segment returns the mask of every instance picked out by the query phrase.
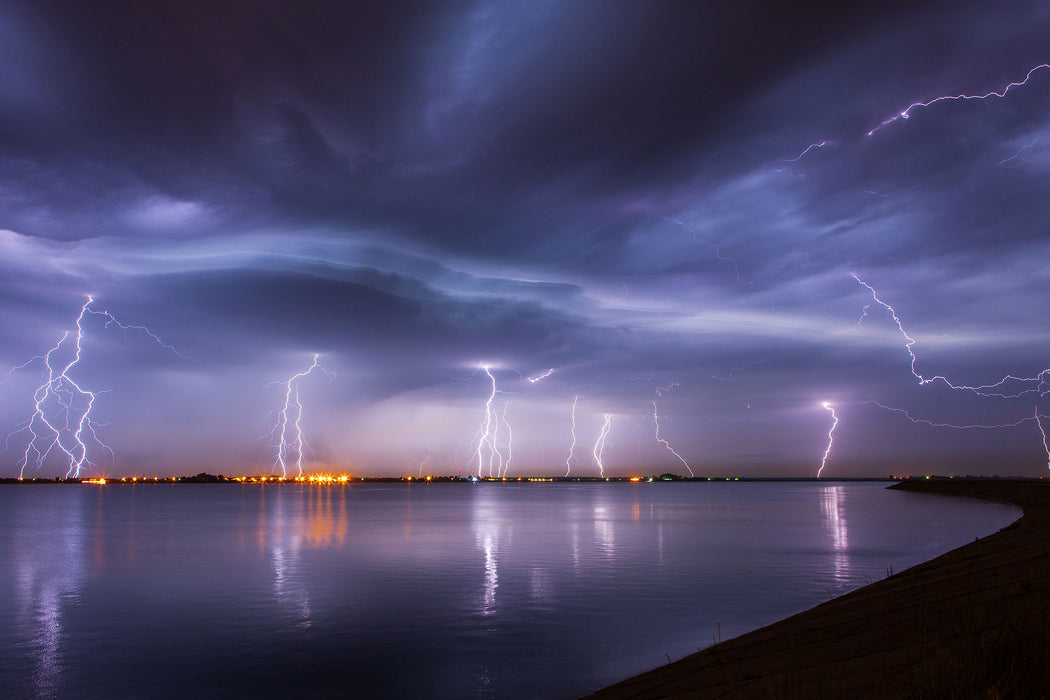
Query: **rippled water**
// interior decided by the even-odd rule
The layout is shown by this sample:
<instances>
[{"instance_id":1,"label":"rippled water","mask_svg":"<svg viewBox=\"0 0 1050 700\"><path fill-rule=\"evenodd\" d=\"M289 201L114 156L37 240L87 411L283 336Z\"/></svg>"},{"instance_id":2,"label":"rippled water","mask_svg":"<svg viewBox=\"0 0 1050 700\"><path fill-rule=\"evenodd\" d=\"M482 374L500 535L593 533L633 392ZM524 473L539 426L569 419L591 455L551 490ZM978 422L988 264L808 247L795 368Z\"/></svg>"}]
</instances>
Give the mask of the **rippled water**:
<instances>
[{"instance_id":1,"label":"rippled water","mask_svg":"<svg viewBox=\"0 0 1050 700\"><path fill-rule=\"evenodd\" d=\"M573 697L778 619L994 531L1019 516L1011 506L890 491L871 483L646 483L641 484L238 485L16 486L0 488L0 685L7 697L322 696L397 697Z\"/></svg>"}]
</instances>

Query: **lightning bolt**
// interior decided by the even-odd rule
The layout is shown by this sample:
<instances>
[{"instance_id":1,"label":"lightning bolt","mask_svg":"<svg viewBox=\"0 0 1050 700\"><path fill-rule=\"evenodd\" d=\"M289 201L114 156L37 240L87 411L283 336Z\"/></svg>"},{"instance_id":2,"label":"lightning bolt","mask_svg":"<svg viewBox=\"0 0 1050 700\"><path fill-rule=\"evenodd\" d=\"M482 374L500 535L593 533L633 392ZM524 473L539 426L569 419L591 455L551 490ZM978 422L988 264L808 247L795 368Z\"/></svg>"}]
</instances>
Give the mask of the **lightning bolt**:
<instances>
[{"instance_id":1,"label":"lightning bolt","mask_svg":"<svg viewBox=\"0 0 1050 700\"><path fill-rule=\"evenodd\" d=\"M794 158L777 160L777 162L797 162L800 160L811 151L815 149L820 149L828 145L828 141L823 141L815 143L809 145Z\"/></svg>"},{"instance_id":2,"label":"lightning bolt","mask_svg":"<svg viewBox=\"0 0 1050 700\"><path fill-rule=\"evenodd\" d=\"M483 420L477 436L478 443L475 453L477 464L477 475L482 476L486 462L484 458L484 451L488 447L489 455L488 463L489 467L489 476L491 476L491 466L494 454L496 454L493 414L493 402L497 391L495 379L487 365L482 365L480 369L489 377L491 384L491 392L485 404Z\"/></svg>"},{"instance_id":3,"label":"lightning bolt","mask_svg":"<svg viewBox=\"0 0 1050 700\"><path fill-rule=\"evenodd\" d=\"M952 389L968 391L981 396L1009 399L1032 393L1038 393L1043 396L1050 392L1050 388L1047 388L1047 381L1050 376L1050 368L1043 370L1033 377L1022 377L1007 375L994 383L974 386L955 384L942 375L926 377L916 369L917 358L912 348L917 341L906 332L894 308L879 297L874 288L859 278L856 274L852 274L853 278L870 292L874 302L889 311L900 333L906 341L905 346L910 358L910 371L922 386L940 381ZM1016 393L1006 393L994 390L1002 389L1011 381L1022 385L1035 383L1034 387L1021 390ZM866 306L858 324L868 316L868 306Z\"/></svg>"},{"instance_id":4,"label":"lightning bolt","mask_svg":"<svg viewBox=\"0 0 1050 700\"><path fill-rule=\"evenodd\" d=\"M599 468L601 478L604 478L604 467L602 457L607 439L611 426L612 416L608 413L604 415L604 423L599 436L592 451L595 460Z\"/></svg>"},{"instance_id":5,"label":"lightning bolt","mask_svg":"<svg viewBox=\"0 0 1050 700\"><path fill-rule=\"evenodd\" d=\"M1014 88L1024 86L1036 72L1050 68L1050 64L1043 63L1030 69L1023 80L1009 83L1000 91L993 91L983 94L964 94L939 96L925 102L917 102L913 103L903 110L889 117L870 130L867 135L871 136L880 130L901 119L909 119L914 109L923 109L942 101L975 100L985 100L993 97L1003 98Z\"/></svg>"},{"instance_id":6,"label":"lightning bolt","mask_svg":"<svg viewBox=\"0 0 1050 700\"><path fill-rule=\"evenodd\" d=\"M656 387L655 391L658 397L662 397L664 393L667 393L671 391L680 386L680 383L673 381L666 386L660 387Z\"/></svg>"},{"instance_id":7,"label":"lightning bolt","mask_svg":"<svg viewBox=\"0 0 1050 700\"><path fill-rule=\"evenodd\" d=\"M939 423L926 419L913 417L907 410L885 405L877 401L867 401L866 403L877 406L887 411L897 413L913 424L919 424L937 428L961 430L994 430L1018 427L1029 422L1034 422L1041 433L1043 446L1048 458L1048 468L1050 468L1050 445L1047 434L1041 421L1042 417L1038 412L1038 407L1036 407L1033 415L1010 423L990 424L969 424L965 425L946 423Z\"/></svg>"},{"instance_id":8,"label":"lightning bolt","mask_svg":"<svg viewBox=\"0 0 1050 700\"><path fill-rule=\"evenodd\" d=\"M571 423L570 436L571 434L571 443L569 449L568 455L565 462L566 466L566 472L565 476L568 477L571 470L571 463L573 459L573 453L577 442L576 433L576 425L575 414L579 397L578 395L574 397L572 405L570 417Z\"/></svg>"},{"instance_id":9,"label":"lightning bolt","mask_svg":"<svg viewBox=\"0 0 1050 700\"><path fill-rule=\"evenodd\" d=\"M931 427L961 430L971 430L975 429L986 430L993 430L1017 427L1032 421L1038 422L1038 416L1023 418L1011 423L989 424L965 424L939 423L926 419L913 417L907 410L889 406L877 401L871 400L864 403L876 406L890 412L898 413L911 423L926 425Z\"/></svg>"},{"instance_id":10,"label":"lightning bolt","mask_svg":"<svg viewBox=\"0 0 1050 700\"><path fill-rule=\"evenodd\" d=\"M502 443L499 438L500 424L507 428L508 436L512 437L509 423L506 418L507 403L501 416L495 409L495 398L498 393L505 393L498 390L495 378L488 365L482 365L474 372L481 371L490 379L491 390L483 409L484 415L475 439L477 443L474 460L477 464L477 473L480 477L487 470L487 477L501 477L505 475L511 456L510 442Z\"/></svg>"},{"instance_id":11,"label":"lightning bolt","mask_svg":"<svg viewBox=\"0 0 1050 700\"><path fill-rule=\"evenodd\" d=\"M829 402L823 402L822 406L831 413L833 421L831 426L827 434L828 442L822 458L821 465L817 473L816 478L820 478L832 449L833 443L833 433L838 424L839 420L834 409Z\"/></svg>"},{"instance_id":12,"label":"lightning bolt","mask_svg":"<svg viewBox=\"0 0 1050 700\"><path fill-rule=\"evenodd\" d=\"M34 408L31 417L9 434L5 441L5 450L12 435L27 432L31 435L19 464L19 479L24 478L24 472L31 461L39 469L56 447L68 460L67 478L78 478L83 468L96 465L89 460L86 440L90 439L107 451L115 459L114 450L100 439L97 430L102 426L90 417L98 395L108 391L89 391L69 375L81 358L84 333L83 323L87 314L106 318L104 329L114 325L122 329L126 338L129 331L140 331L162 347L185 359L174 347L164 342L145 326L124 324L108 311L91 309L94 298L89 294L74 322L74 332L65 331L57 343L44 354L34 357L9 371L8 378L17 370L27 367L37 360L42 360L48 378L33 392ZM60 352L72 335L72 358L61 369L55 362L55 354Z\"/></svg>"},{"instance_id":13,"label":"lightning bolt","mask_svg":"<svg viewBox=\"0 0 1050 700\"><path fill-rule=\"evenodd\" d=\"M731 367L727 376L719 376L718 372L713 373L711 379L722 382L731 382L735 380L735 372L751 368L761 364L765 364L765 360L759 360L740 367Z\"/></svg>"},{"instance_id":14,"label":"lightning bolt","mask_svg":"<svg viewBox=\"0 0 1050 700\"><path fill-rule=\"evenodd\" d=\"M330 382L336 375L319 364L319 354L314 354L311 365L306 369L293 375L284 382L273 382L267 386L283 384L285 388L284 401L273 428L267 436L270 440L276 438L276 452L272 469L280 468L282 478L288 478L288 457L294 452L298 477L303 476L303 461L308 447L304 440L302 427L303 407L300 396L299 381L310 374L316 369L328 376ZM289 437L290 431L295 437Z\"/></svg>"},{"instance_id":15,"label":"lightning bolt","mask_svg":"<svg viewBox=\"0 0 1050 700\"><path fill-rule=\"evenodd\" d=\"M1021 147L1014 155L1000 161L995 165L1002 166L1009 162L1019 158L1024 151L1034 147L1038 143L1041 133L1030 143ZM1018 165L1013 167L1019 167Z\"/></svg>"},{"instance_id":16,"label":"lightning bolt","mask_svg":"<svg viewBox=\"0 0 1050 700\"><path fill-rule=\"evenodd\" d=\"M423 467L430 461L432 454L431 450L428 450L426 457L422 461L419 466L419 477L421 478L423 475Z\"/></svg>"},{"instance_id":17,"label":"lightning bolt","mask_svg":"<svg viewBox=\"0 0 1050 700\"><path fill-rule=\"evenodd\" d=\"M556 371L552 368L550 368L545 371L537 375L528 378L529 383L536 383L552 375Z\"/></svg>"},{"instance_id":18,"label":"lightning bolt","mask_svg":"<svg viewBox=\"0 0 1050 700\"><path fill-rule=\"evenodd\" d=\"M656 401L651 401L653 412L653 420L655 427L655 439L677 458L679 459L689 472L690 477L695 476L688 462L675 450L674 450L666 440L660 437L660 426Z\"/></svg>"},{"instance_id":19,"label":"lightning bolt","mask_svg":"<svg viewBox=\"0 0 1050 700\"><path fill-rule=\"evenodd\" d=\"M507 432L507 440L505 444L506 452L506 458L503 464L503 468L500 476L506 476L509 471L513 453L513 436L511 426L507 418L507 411L509 407L509 399L504 405L504 409L501 417Z\"/></svg>"},{"instance_id":20,"label":"lightning bolt","mask_svg":"<svg viewBox=\"0 0 1050 700\"><path fill-rule=\"evenodd\" d=\"M665 220L675 224L690 232L694 241L701 244L709 247L715 254L718 261L730 264L734 271L737 284L746 284L741 281L739 268L734 258L723 256L719 248L712 242L701 239L695 230L677 219L665 216Z\"/></svg>"},{"instance_id":21,"label":"lightning bolt","mask_svg":"<svg viewBox=\"0 0 1050 700\"><path fill-rule=\"evenodd\" d=\"M1036 407L1034 413L1034 418L1042 436L1042 442L1048 458L1048 469L1050 469L1050 443L1049 445L1046 431L1043 426L1038 411L1038 407Z\"/></svg>"}]
</instances>

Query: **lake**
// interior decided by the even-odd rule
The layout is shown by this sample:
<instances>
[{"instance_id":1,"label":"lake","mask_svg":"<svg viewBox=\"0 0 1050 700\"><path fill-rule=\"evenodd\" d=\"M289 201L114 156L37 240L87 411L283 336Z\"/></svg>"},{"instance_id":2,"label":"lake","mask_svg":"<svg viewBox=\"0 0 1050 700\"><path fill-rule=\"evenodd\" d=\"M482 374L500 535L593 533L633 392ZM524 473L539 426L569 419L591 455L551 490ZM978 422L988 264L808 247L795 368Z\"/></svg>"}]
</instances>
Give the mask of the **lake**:
<instances>
[{"instance_id":1,"label":"lake","mask_svg":"<svg viewBox=\"0 0 1050 700\"><path fill-rule=\"evenodd\" d=\"M167 697L572 698L795 613L995 531L1019 517L1019 509L999 504L886 490L883 483L709 483L233 485L19 485L0 488L0 683L9 697Z\"/></svg>"}]
</instances>

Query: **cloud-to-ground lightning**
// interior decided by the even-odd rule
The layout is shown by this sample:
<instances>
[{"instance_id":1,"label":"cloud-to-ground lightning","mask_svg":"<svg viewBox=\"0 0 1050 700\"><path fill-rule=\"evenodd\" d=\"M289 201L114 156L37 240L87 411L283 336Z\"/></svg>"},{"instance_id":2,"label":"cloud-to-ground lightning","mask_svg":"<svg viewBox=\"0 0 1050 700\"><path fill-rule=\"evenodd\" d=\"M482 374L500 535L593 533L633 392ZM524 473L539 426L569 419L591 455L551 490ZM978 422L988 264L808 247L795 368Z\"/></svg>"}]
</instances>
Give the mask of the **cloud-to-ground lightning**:
<instances>
[{"instance_id":1,"label":"cloud-to-ground lightning","mask_svg":"<svg viewBox=\"0 0 1050 700\"><path fill-rule=\"evenodd\" d=\"M1004 98L1012 89L1026 85L1033 75L1042 70L1050 68L1050 64L1044 63L1035 66L1028 71L1024 79L1007 84L1001 91L993 91L982 94L969 94L943 95L924 102L914 102L903 110L887 118L868 132L868 136L872 136L876 132L901 119L908 119L914 110L923 109L941 101L976 100L983 100L991 98Z\"/></svg>"},{"instance_id":2,"label":"cloud-to-ground lightning","mask_svg":"<svg viewBox=\"0 0 1050 700\"><path fill-rule=\"evenodd\" d=\"M880 298L873 287L860 279L857 275L853 274L853 278L870 292L874 302L887 310L890 314L900 333L905 340L905 347L910 358L910 371L921 386L940 381L952 389L968 391L981 396L1006 399L1015 398L1028 394L1037 393L1042 396L1049 392L1050 368L1041 371L1033 377L1022 377L1007 375L993 383L973 386L953 383L942 375L926 377L917 370L917 358L912 347L918 342L905 331L902 322L894 308ZM1012 383L1030 387L1021 389L1013 393L1008 393L1005 388ZM858 324L869 315L870 305L865 307Z\"/></svg>"},{"instance_id":3,"label":"cloud-to-ground lightning","mask_svg":"<svg viewBox=\"0 0 1050 700\"><path fill-rule=\"evenodd\" d=\"M573 399L570 415L570 435L571 441L567 457L565 462L566 466L566 477L570 476L571 468L571 464L574 458L574 450L577 442L576 431L576 422L575 415L579 397L577 394Z\"/></svg>"},{"instance_id":4,"label":"cloud-to-ground lightning","mask_svg":"<svg viewBox=\"0 0 1050 700\"><path fill-rule=\"evenodd\" d=\"M502 442L500 438L500 429L501 423L506 429L509 438L513 436L506 417L507 405L505 404L502 414L497 413L495 402L497 394L505 393L498 390L495 377L489 365L481 365L477 371L481 371L489 378L491 389L483 409L483 418L475 437L476 443L473 460L476 464L477 476L500 477L505 476L512 456L510 441Z\"/></svg>"},{"instance_id":5,"label":"cloud-to-ground lightning","mask_svg":"<svg viewBox=\"0 0 1050 700\"><path fill-rule=\"evenodd\" d=\"M820 478L825 467L833 446L833 434L838 424L839 420L837 415L834 409L829 402L823 402L822 406L830 412L833 420L827 434L828 441L816 477Z\"/></svg>"},{"instance_id":6,"label":"cloud-to-ground lightning","mask_svg":"<svg viewBox=\"0 0 1050 700\"><path fill-rule=\"evenodd\" d=\"M423 475L423 468L430 460L432 456L432 451L428 449L426 456L419 465L418 472L418 476L421 478Z\"/></svg>"},{"instance_id":7,"label":"cloud-to-ground lightning","mask_svg":"<svg viewBox=\"0 0 1050 700\"><path fill-rule=\"evenodd\" d=\"M1046 431L1043 426L1041 420L1037 406L1034 413L1034 418L1042 436L1043 447L1047 454L1048 461L1047 465L1050 470L1050 443L1049 445Z\"/></svg>"},{"instance_id":8,"label":"cloud-to-ground lightning","mask_svg":"<svg viewBox=\"0 0 1050 700\"><path fill-rule=\"evenodd\" d=\"M101 440L97 431L100 426L91 416L97 396L105 391L89 391L69 375L81 358L84 335L83 323L87 314L105 318L104 329L115 325L124 331L126 338L128 331L140 331L162 347L184 358L174 347L166 343L145 326L121 323L110 311L90 309L94 299L89 294L74 323L74 330L64 332L59 341L44 354L32 358L9 372L8 377L16 370L25 368L37 360L42 360L48 378L34 391L34 409L31 417L8 435L7 439L16 434L26 432L31 436L19 465L19 479L23 478L25 470L31 460L36 468L41 467L51 452L57 448L68 461L67 478L77 478L84 467L94 465L88 457L87 439L93 441L115 458L112 448ZM57 364L58 357L72 334L72 355L64 365Z\"/></svg>"},{"instance_id":9,"label":"cloud-to-ground lightning","mask_svg":"<svg viewBox=\"0 0 1050 700\"><path fill-rule=\"evenodd\" d=\"M501 417L504 426L507 432L507 439L503 446L506 448L506 457L503 463L503 467L500 476L506 476L510 469L510 465L513 457L513 435L510 423L507 418L507 412L509 408L509 401L504 403L504 408Z\"/></svg>"},{"instance_id":10,"label":"cloud-to-ground lightning","mask_svg":"<svg viewBox=\"0 0 1050 700\"><path fill-rule=\"evenodd\" d=\"M499 455L496 444L496 431L498 426L494 420L493 404L497 391L495 379L487 365L482 365L481 370L488 376L491 383L491 391L485 403L483 419L478 433L475 454L477 462L477 474L482 477L486 463L489 465L489 476L491 476L492 462ZM484 454L486 448L489 453L487 463Z\"/></svg>"},{"instance_id":11,"label":"cloud-to-ground lightning","mask_svg":"<svg viewBox=\"0 0 1050 700\"><path fill-rule=\"evenodd\" d=\"M652 416L655 429L655 439L661 444L685 466L689 473L690 477L695 476L691 467L684 457L675 450L668 442L668 441L660 436L660 426L657 405L656 401L651 401L653 411Z\"/></svg>"},{"instance_id":12,"label":"cloud-to-ground lightning","mask_svg":"<svg viewBox=\"0 0 1050 700\"><path fill-rule=\"evenodd\" d=\"M604 473L603 454L609 432L611 428L612 417L611 414L604 414L604 422L599 436L592 451L592 454L599 468L600 477L604 479Z\"/></svg>"},{"instance_id":13,"label":"cloud-to-ground lightning","mask_svg":"<svg viewBox=\"0 0 1050 700\"><path fill-rule=\"evenodd\" d=\"M297 476L303 476L303 463L308 447L305 442L302 429L303 407L300 397L299 381L310 374L316 369L328 376L330 381L335 378L335 374L319 365L319 354L314 354L311 365L306 369L293 375L285 382L274 382L269 385L281 384L285 386L284 402L275 423L268 436L276 441L276 452L273 464L274 469L280 468L282 478L287 478L289 456L294 452Z\"/></svg>"}]
</instances>

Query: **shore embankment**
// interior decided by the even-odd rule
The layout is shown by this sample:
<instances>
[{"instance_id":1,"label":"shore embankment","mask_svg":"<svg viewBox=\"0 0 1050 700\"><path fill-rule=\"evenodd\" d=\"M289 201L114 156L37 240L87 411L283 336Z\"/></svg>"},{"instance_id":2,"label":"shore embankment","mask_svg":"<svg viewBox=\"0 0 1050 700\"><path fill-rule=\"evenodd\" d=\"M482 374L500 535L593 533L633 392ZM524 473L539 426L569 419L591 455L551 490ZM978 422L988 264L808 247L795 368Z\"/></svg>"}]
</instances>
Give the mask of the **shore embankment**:
<instances>
[{"instance_id":1,"label":"shore embankment","mask_svg":"<svg viewBox=\"0 0 1050 700\"><path fill-rule=\"evenodd\" d=\"M634 698L833 698L1050 697L1050 483L1034 480L949 480L909 480L889 487L913 492L988 499L1016 505L1024 512L1018 520L998 532L801 613L600 690L587 698L606 700Z\"/></svg>"}]
</instances>

